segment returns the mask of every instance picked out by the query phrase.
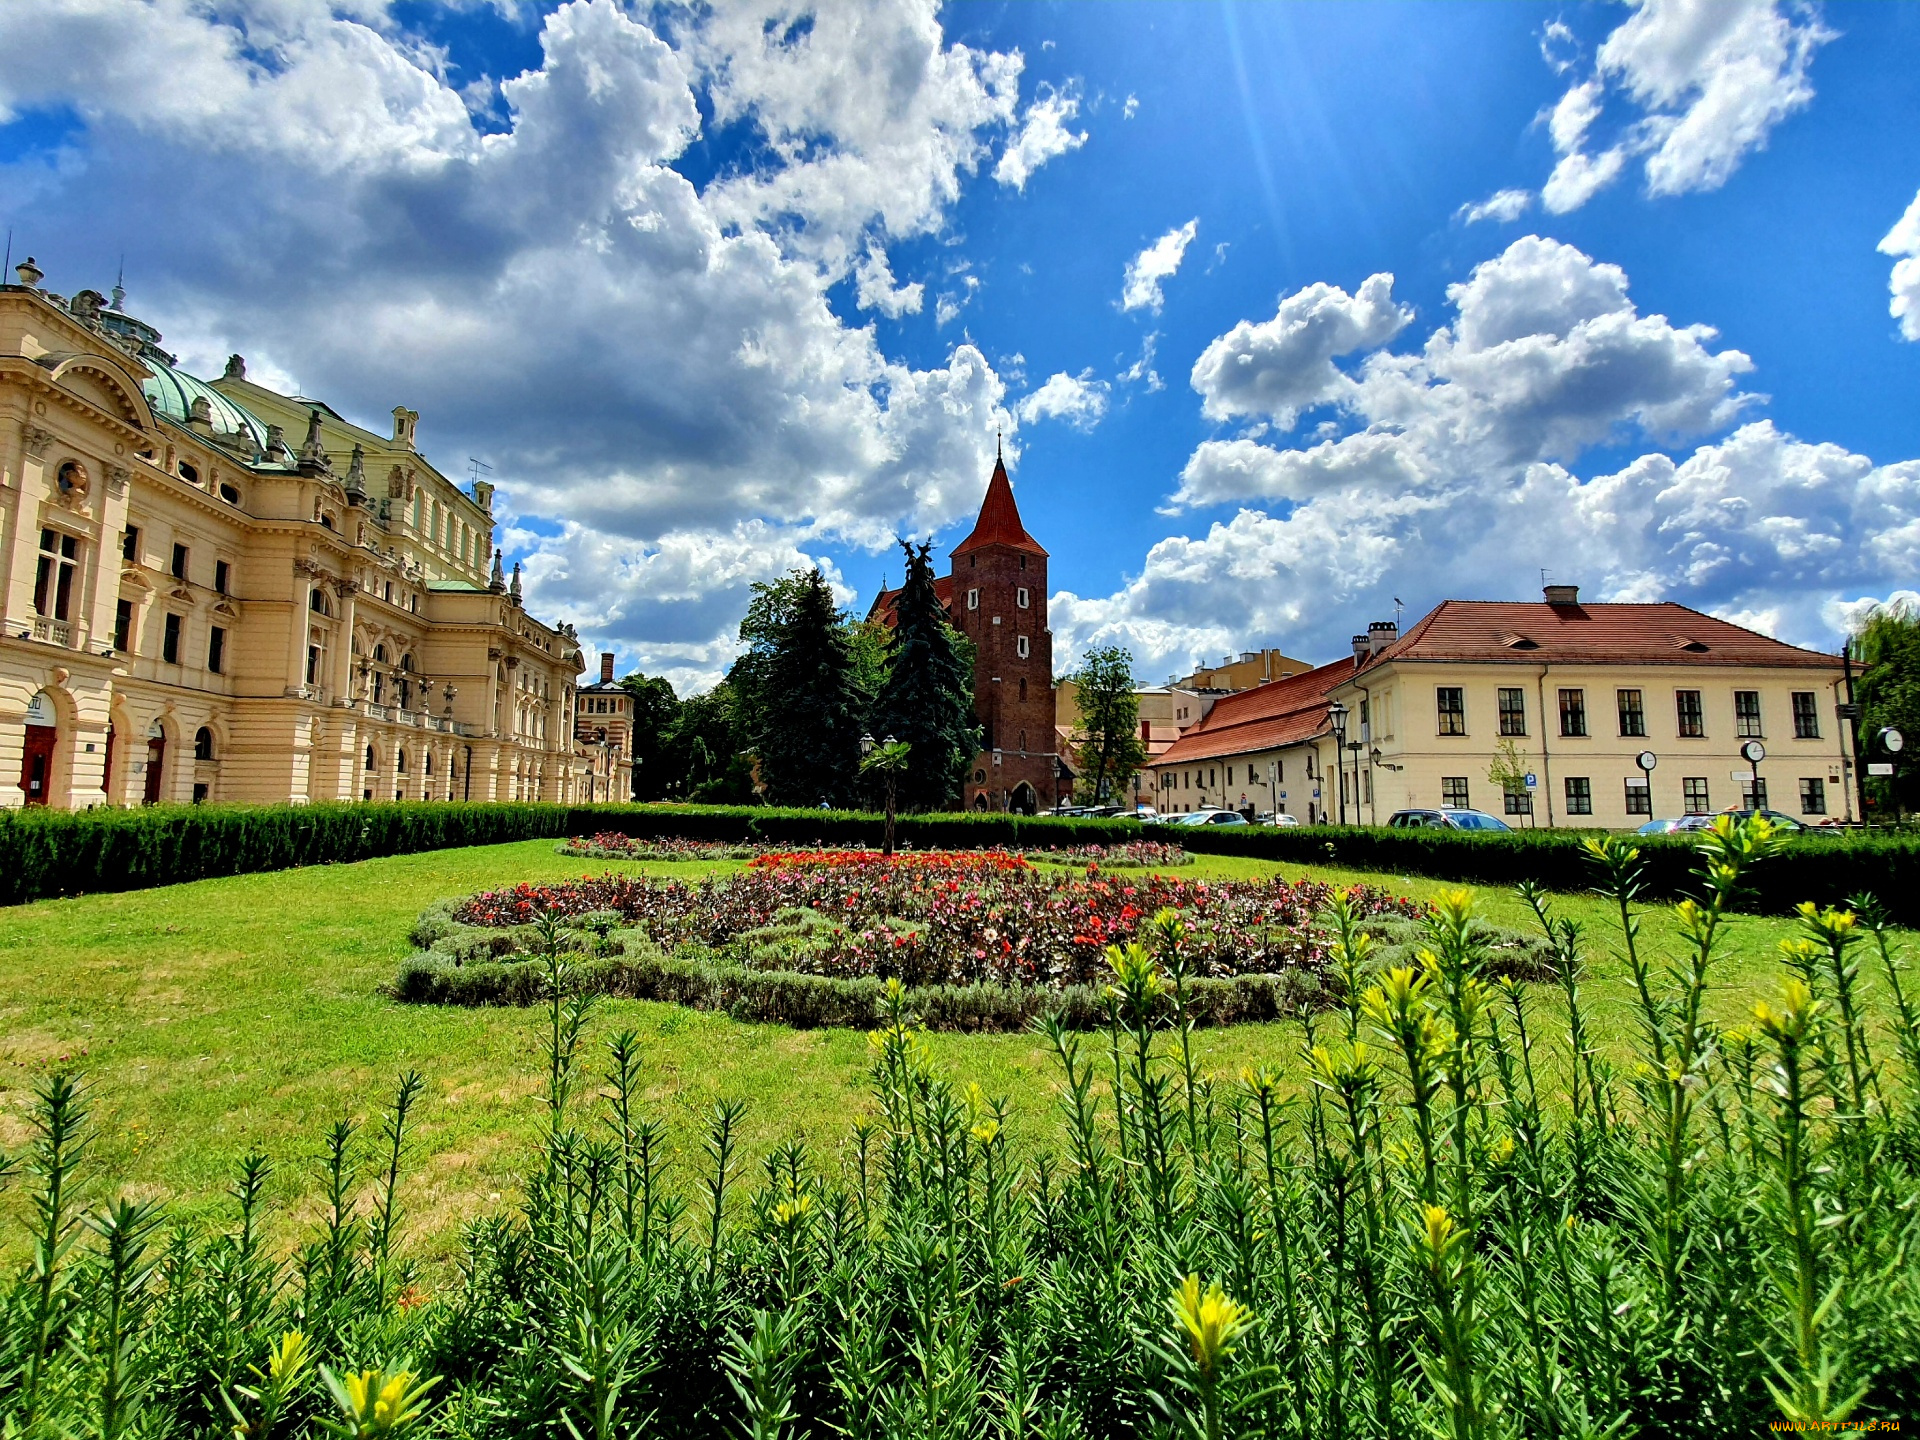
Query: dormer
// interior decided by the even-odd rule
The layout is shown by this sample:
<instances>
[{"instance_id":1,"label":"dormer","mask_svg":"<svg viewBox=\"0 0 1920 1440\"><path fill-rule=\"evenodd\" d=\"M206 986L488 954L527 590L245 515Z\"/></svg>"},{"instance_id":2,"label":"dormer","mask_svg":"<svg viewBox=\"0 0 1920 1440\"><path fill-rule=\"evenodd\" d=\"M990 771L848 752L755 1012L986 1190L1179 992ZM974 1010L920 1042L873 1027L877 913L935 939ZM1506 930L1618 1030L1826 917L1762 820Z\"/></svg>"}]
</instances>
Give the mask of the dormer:
<instances>
[{"instance_id":1,"label":"dormer","mask_svg":"<svg viewBox=\"0 0 1920 1440\"><path fill-rule=\"evenodd\" d=\"M392 412L394 423L392 440L394 444L410 450L415 448L415 434L418 418L418 412L398 406Z\"/></svg>"}]
</instances>

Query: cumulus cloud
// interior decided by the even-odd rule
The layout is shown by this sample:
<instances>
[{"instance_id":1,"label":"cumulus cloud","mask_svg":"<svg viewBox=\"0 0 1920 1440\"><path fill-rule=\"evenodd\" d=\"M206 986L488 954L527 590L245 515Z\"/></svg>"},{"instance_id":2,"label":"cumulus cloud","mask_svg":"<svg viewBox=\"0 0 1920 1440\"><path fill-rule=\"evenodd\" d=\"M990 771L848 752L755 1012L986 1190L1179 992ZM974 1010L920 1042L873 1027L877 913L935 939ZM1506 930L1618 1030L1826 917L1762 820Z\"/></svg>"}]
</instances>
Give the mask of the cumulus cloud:
<instances>
[{"instance_id":1,"label":"cumulus cloud","mask_svg":"<svg viewBox=\"0 0 1920 1440\"><path fill-rule=\"evenodd\" d=\"M1899 322L1901 333L1907 340L1920 341L1920 193L1901 218L1877 246L1880 253L1898 257L1890 277L1891 297L1890 312Z\"/></svg>"},{"instance_id":2,"label":"cumulus cloud","mask_svg":"<svg viewBox=\"0 0 1920 1440\"><path fill-rule=\"evenodd\" d=\"M1463 223L1472 224L1488 220L1504 223L1514 222L1531 207L1535 197L1530 190L1509 188L1498 191L1485 201L1463 205L1456 214Z\"/></svg>"},{"instance_id":3,"label":"cumulus cloud","mask_svg":"<svg viewBox=\"0 0 1920 1440\"><path fill-rule=\"evenodd\" d=\"M857 303L861 309L874 309L895 320L904 314L921 312L925 285L918 281L905 285L896 285L885 251L873 244L855 270Z\"/></svg>"},{"instance_id":4,"label":"cumulus cloud","mask_svg":"<svg viewBox=\"0 0 1920 1440\"><path fill-rule=\"evenodd\" d=\"M1633 160L1640 160L1649 194L1662 197L1723 186L1749 153L1764 146L1774 127L1812 101L1811 62L1819 47L1834 37L1812 10L1772 0L1643 0L1599 46L1591 73L1571 86L1548 115L1548 131L1559 160L1542 190L1542 203L1550 213L1571 212L1619 177ZM1577 53L1565 24L1554 21L1542 43L1543 54L1558 74L1577 68ZM1589 139L1613 101L1622 113L1610 143L1590 147Z\"/></svg>"},{"instance_id":5,"label":"cumulus cloud","mask_svg":"<svg viewBox=\"0 0 1920 1440\"><path fill-rule=\"evenodd\" d=\"M1043 92L1027 109L1017 135L1007 146L994 170L995 180L1022 191L1028 179L1049 160L1084 145L1089 137L1086 131L1076 133L1068 127L1079 111L1079 97L1073 89Z\"/></svg>"},{"instance_id":6,"label":"cumulus cloud","mask_svg":"<svg viewBox=\"0 0 1920 1440\"><path fill-rule=\"evenodd\" d=\"M1839 446L1798 438L1746 413L1762 400L1740 388L1752 362L1737 350L1716 347L1712 329L1637 312L1625 272L1553 240L1525 236L1449 290L1450 317L1409 354L1376 347L1349 374L1281 366L1281 373L1317 375L1320 382L1234 405L1232 412L1273 414L1304 395L1328 395L1335 418L1292 446L1249 436L1202 441L1182 469L1175 506L1227 506L1231 515L1153 546L1137 576L1109 596L1056 596L1052 612L1062 653L1096 642L1131 644L1148 674L1265 640L1314 657L1335 654L1355 625L1390 613L1395 594L1423 606L1444 597L1527 598L1507 581L1544 565L1597 600L1671 599L1756 623L1799 643L1833 643L1834 606L1846 597L1885 594L1920 566L1920 459L1882 464ZM1573 468L1600 446L1614 453L1635 443L1693 448L1650 449L1584 477ZM1214 405L1219 367L1196 367L1195 391ZM1331 287L1309 287L1281 304L1306 296L1331 299Z\"/></svg>"},{"instance_id":7,"label":"cumulus cloud","mask_svg":"<svg viewBox=\"0 0 1920 1440\"><path fill-rule=\"evenodd\" d=\"M538 66L499 82L500 123L479 127L442 63L379 4L286 0L223 7L54 0L0 8L0 106L9 115L69 106L83 124L71 163L51 173L0 166L0 204L34 186L35 246L59 289L102 286L112 273L74 273L77 256L110 265L102 222L140 227L128 302L204 373L232 349L357 416L379 416L398 401L422 410L422 448L456 475L456 457L477 453L494 464L503 515L526 531L530 605L646 662L657 642L682 659L722 653L746 586L832 544L871 547L949 523L975 506L996 430L1016 431L1002 379L970 343L921 370L887 356L871 328L849 328L831 311L826 289L853 270L860 302L884 313L911 313L920 287L893 283L881 237L929 231L1014 117L1020 59L947 44L927 3L831 7L801 34L776 7L717 6L670 34L634 19L613 0L572 0L543 19ZM765 143L752 168L699 188L674 168L701 125L702 96L723 123L751 126ZM678 560L705 544L727 558L708 567Z\"/></svg>"},{"instance_id":8,"label":"cumulus cloud","mask_svg":"<svg viewBox=\"0 0 1920 1440\"><path fill-rule=\"evenodd\" d=\"M1203 412L1213 420L1265 415L1284 429L1292 427L1300 410L1344 397L1354 383L1332 363L1338 357L1387 344L1412 318L1412 312L1396 304L1392 297L1393 276L1383 273L1370 276L1352 296L1337 286L1317 284L1282 298L1273 319L1257 324L1243 321L1210 344L1196 361L1190 379L1203 398Z\"/></svg>"},{"instance_id":9,"label":"cumulus cloud","mask_svg":"<svg viewBox=\"0 0 1920 1440\"><path fill-rule=\"evenodd\" d=\"M1124 310L1148 309L1157 313L1164 303L1162 284L1178 272L1187 249L1197 234L1197 217L1184 225L1169 231L1129 261L1125 269L1121 304Z\"/></svg>"},{"instance_id":10,"label":"cumulus cloud","mask_svg":"<svg viewBox=\"0 0 1920 1440\"><path fill-rule=\"evenodd\" d=\"M1032 423L1045 419L1058 419L1079 430L1090 431L1105 414L1108 406L1110 387L1107 382L1094 380L1090 368L1076 377L1057 371L1041 386L1018 402L1014 411L1024 423Z\"/></svg>"}]
</instances>

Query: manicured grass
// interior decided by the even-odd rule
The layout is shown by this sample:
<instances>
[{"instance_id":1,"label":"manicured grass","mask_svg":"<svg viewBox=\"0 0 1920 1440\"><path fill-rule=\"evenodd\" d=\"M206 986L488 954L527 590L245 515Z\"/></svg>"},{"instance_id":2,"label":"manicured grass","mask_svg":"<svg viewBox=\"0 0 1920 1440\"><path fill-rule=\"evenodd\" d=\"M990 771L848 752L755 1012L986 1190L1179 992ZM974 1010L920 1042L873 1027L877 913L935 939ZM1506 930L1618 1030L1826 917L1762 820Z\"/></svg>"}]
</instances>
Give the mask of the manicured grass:
<instances>
[{"instance_id":1,"label":"manicured grass","mask_svg":"<svg viewBox=\"0 0 1920 1440\"><path fill-rule=\"evenodd\" d=\"M409 949L406 934L420 909L435 899L514 881L568 878L605 867L555 855L553 841L541 840L191 883L155 890L42 902L0 913L0 1149L20 1146L33 1077L54 1068L80 1068L92 1079L102 1183L204 1210L218 1206L237 1159L256 1146L279 1164L272 1190L288 1237L311 1215L321 1130L342 1115L373 1121L401 1071L416 1068L427 1080L406 1191L418 1256L446 1259L464 1223L510 1197L535 1138L543 1011L404 1007L380 993ZM603 1002L592 1024L593 1041L630 1026L644 1037L650 1100L683 1155L698 1154L702 1114L723 1096L749 1101L742 1140L753 1155L797 1133L830 1154L868 1104L865 1035L748 1024L659 1003ZM948 1073L1002 1096L1049 1134L1056 1069L1034 1036L935 1034L927 1042ZM1632 1027L1612 910L1590 895L1559 897L1560 912L1587 925L1594 944L1591 996L1602 1043L1624 1060ZM1779 988L1774 946L1792 930L1786 920L1736 916L1712 1009L1730 1022ZM1263 1063L1297 1076L1301 1027L1290 1024L1201 1032L1196 1047L1207 1072L1224 1078ZM1308 873L1299 867L1209 856L1176 873L1189 878ZM1313 867L1317 879L1367 881L1420 897L1449 888L1436 882ZM1481 912L1495 924L1528 928L1532 919L1510 892L1480 891ZM1646 927L1658 950L1671 946L1663 914L1651 911ZM710 866L683 863L610 867L699 874ZM1539 986L1541 1005L1557 1012L1557 988ZM0 1246L17 1247L20 1232L10 1224Z\"/></svg>"}]
</instances>

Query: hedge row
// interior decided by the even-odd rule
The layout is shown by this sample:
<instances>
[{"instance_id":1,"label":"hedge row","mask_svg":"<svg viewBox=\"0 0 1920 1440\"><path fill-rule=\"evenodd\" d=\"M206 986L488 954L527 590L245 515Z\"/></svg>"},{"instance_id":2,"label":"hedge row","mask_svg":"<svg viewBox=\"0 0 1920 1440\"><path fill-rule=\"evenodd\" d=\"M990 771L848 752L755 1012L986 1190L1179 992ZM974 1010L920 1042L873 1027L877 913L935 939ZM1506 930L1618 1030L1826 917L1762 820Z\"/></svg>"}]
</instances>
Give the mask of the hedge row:
<instances>
[{"instance_id":1,"label":"hedge row","mask_svg":"<svg viewBox=\"0 0 1920 1440\"><path fill-rule=\"evenodd\" d=\"M725 1014L737 1020L776 1023L801 1028L872 1028L883 1021L883 982L751 969L719 959L670 957L641 944L620 955L580 960L571 969L573 989L615 997L654 1000ZM1103 991L1090 985L1061 989L975 985L912 987L906 993L907 1006L929 1029L980 1033L1025 1031L1036 1018L1057 1013L1069 1029L1102 1029L1108 1016ZM465 1006L538 1004L547 998L548 971L542 960L460 964L428 951L405 961L391 992L405 1002ZM1324 998L1319 980L1308 972L1191 981L1191 1003L1197 1024L1216 1026L1274 1020L1320 1006Z\"/></svg>"},{"instance_id":2,"label":"hedge row","mask_svg":"<svg viewBox=\"0 0 1920 1440\"><path fill-rule=\"evenodd\" d=\"M82 893L126 890L196 879L457 847L619 830L632 835L800 844L879 843L882 821L873 813L756 807L563 806L535 804L347 803L300 806L165 806L126 810L8 812L0 820L0 904ZM1553 889L1578 890L1593 880L1578 831L1522 831L1495 835L1370 828L1185 827L1149 836L1176 840L1191 851L1505 885L1531 877ZM1752 905L1779 913L1806 899L1832 904L1865 890L1880 896L1901 924L1920 926L1920 839L1909 835L1804 836L1767 866ZM897 830L901 843L919 848L1001 846L1016 850L1123 842L1143 835L1137 822L977 814L902 816ZM1640 842L1648 864L1649 899L1688 894L1694 853L1685 838L1653 837Z\"/></svg>"}]
</instances>

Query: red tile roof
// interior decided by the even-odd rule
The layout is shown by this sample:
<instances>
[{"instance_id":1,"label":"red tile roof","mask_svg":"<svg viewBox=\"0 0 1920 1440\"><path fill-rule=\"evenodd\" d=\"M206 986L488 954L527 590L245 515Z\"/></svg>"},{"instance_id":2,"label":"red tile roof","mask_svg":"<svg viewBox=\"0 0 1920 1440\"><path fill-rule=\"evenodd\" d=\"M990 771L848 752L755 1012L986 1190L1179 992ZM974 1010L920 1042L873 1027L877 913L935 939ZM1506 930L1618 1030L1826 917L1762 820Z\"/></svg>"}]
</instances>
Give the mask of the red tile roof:
<instances>
[{"instance_id":1,"label":"red tile roof","mask_svg":"<svg viewBox=\"0 0 1920 1440\"><path fill-rule=\"evenodd\" d=\"M897 624L895 605L898 597L902 592L900 586L880 592L871 605L867 620L879 619L889 630ZM939 603L950 610L952 603L953 579L951 575L944 577L937 577L934 582L936 597Z\"/></svg>"},{"instance_id":2,"label":"red tile roof","mask_svg":"<svg viewBox=\"0 0 1920 1440\"><path fill-rule=\"evenodd\" d=\"M1327 730L1328 692L1356 673L1349 657L1286 679L1220 698L1200 722L1186 730L1165 752L1153 758L1152 765L1163 766L1267 750L1307 740Z\"/></svg>"},{"instance_id":3,"label":"red tile roof","mask_svg":"<svg viewBox=\"0 0 1920 1440\"><path fill-rule=\"evenodd\" d=\"M1373 658L1368 668L1394 660L1548 663L1609 663L1748 666L1814 669L1839 668L1838 656L1796 647L1675 603L1598 603L1492 602L1447 600L1428 613L1405 636Z\"/></svg>"},{"instance_id":4,"label":"red tile roof","mask_svg":"<svg viewBox=\"0 0 1920 1440\"><path fill-rule=\"evenodd\" d=\"M1048 553L1024 530L1003 461L996 456L996 463L974 530L951 552L955 556L989 545L1001 545L1044 557Z\"/></svg>"}]
</instances>

